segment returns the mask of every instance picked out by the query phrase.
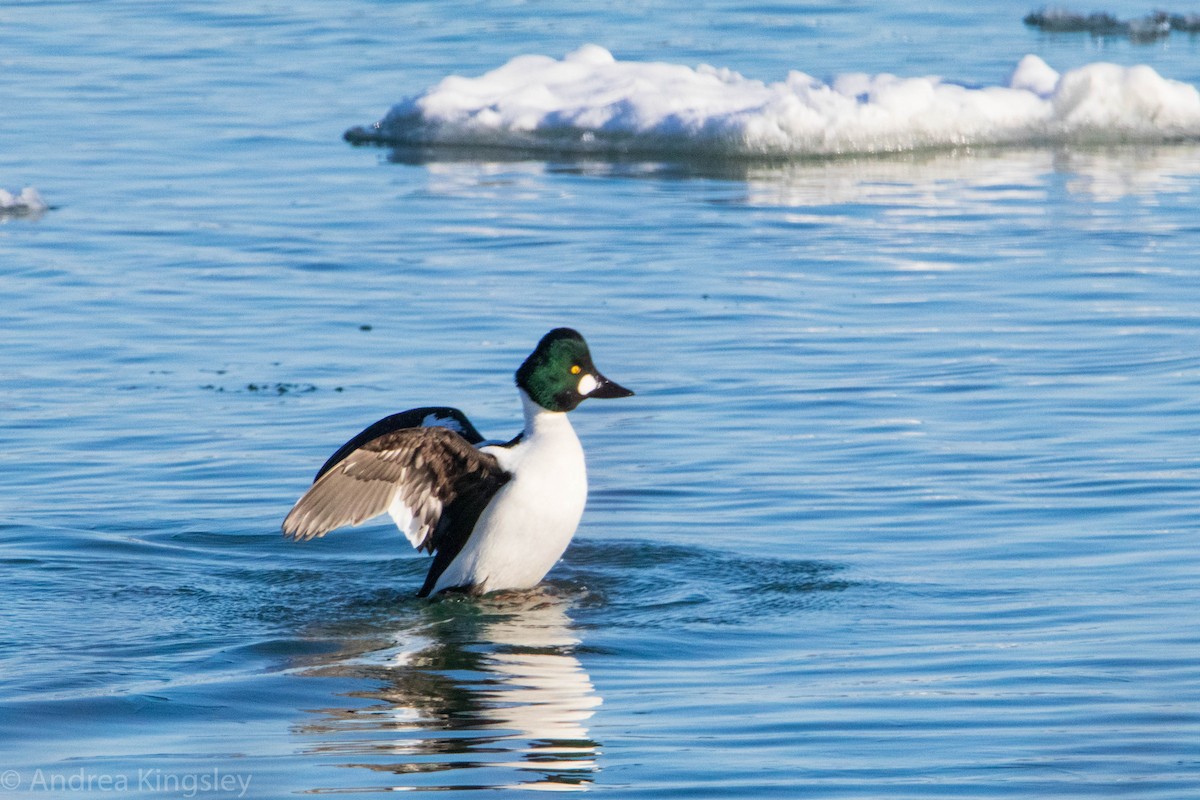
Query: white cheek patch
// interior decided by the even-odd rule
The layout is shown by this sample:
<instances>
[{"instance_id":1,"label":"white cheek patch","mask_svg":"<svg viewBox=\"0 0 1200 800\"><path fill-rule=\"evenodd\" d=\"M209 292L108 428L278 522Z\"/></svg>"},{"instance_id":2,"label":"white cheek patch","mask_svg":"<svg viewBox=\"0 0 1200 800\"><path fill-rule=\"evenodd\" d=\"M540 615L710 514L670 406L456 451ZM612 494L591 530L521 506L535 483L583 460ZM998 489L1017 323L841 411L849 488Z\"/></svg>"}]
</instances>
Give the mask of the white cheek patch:
<instances>
[{"instance_id":1,"label":"white cheek patch","mask_svg":"<svg viewBox=\"0 0 1200 800\"><path fill-rule=\"evenodd\" d=\"M577 390L580 395L587 396L598 387L599 384L595 377L590 374L585 374L580 379L578 383Z\"/></svg>"}]
</instances>

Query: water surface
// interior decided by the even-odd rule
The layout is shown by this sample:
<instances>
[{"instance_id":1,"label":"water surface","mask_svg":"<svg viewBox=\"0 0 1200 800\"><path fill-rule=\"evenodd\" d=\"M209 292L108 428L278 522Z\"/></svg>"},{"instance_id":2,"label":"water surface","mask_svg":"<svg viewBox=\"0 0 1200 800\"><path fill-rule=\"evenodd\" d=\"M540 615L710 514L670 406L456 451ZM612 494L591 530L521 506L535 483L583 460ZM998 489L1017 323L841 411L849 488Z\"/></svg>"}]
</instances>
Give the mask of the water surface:
<instances>
[{"instance_id":1,"label":"water surface","mask_svg":"<svg viewBox=\"0 0 1200 800\"><path fill-rule=\"evenodd\" d=\"M6 577L0 631L0 783L17 796L124 796L181 797L539 789L641 797L1193 797L1200 788L1200 636L1195 634L1200 360L1196 143L1069 143L784 161L349 147L340 136L450 75L478 76L522 54L562 55L592 41L624 60L724 67L770 83L794 69L825 79L849 72L935 75L970 86L998 86L1027 52L1061 71L1109 60L1200 86L1194 40L1178 37L1152 45L1040 34L1019 23L1028 8L646 4L606 12L519 4L188 5L20 3L0 10L8 41L0 77L0 189L34 186L52 208L39 216L1 216L0 551ZM428 563L384 523L296 545L279 536L278 523L328 454L368 422L408 406L456 404L489 436L511 437L521 422L510 373L546 329L564 323L584 331L603 372L639 393L619 403L584 405L573 417L589 458L591 497L577 540L545 585L530 593L429 603L413 599Z\"/></svg>"}]
</instances>

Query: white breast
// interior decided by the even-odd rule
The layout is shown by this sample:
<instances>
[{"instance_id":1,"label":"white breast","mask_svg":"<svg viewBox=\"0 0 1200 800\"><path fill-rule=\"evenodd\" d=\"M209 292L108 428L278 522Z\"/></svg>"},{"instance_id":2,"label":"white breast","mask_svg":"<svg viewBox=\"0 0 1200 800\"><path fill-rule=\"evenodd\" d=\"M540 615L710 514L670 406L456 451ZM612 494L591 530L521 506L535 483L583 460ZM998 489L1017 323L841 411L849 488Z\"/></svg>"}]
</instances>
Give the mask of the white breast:
<instances>
[{"instance_id":1,"label":"white breast","mask_svg":"<svg viewBox=\"0 0 1200 800\"><path fill-rule=\"evenodd\" d=\"M549 412L534 404L521 392L526 408L526 429L520 442L511 448L491 446L482 449L493 454L514 477L502 487L480 517L474 531L462 551L439 578L433 592L456 586L473 585L479 592L528 588L538 584L564 553L580 521L586 501L587 481L582 447L565 413Z\"/></svg>"}]
</instances>

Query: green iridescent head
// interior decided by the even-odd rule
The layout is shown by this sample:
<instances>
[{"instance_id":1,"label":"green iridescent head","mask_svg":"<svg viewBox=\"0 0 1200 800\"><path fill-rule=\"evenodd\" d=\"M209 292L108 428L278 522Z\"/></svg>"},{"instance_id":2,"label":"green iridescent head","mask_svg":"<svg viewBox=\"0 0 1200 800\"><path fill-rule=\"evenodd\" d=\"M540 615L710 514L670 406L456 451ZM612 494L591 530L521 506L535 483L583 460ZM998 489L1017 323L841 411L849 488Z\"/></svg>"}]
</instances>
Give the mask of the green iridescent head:
<instances>
[{"instance_id":1,"label":"green iridescent head","mask_svg":"<svg viewBox=\"0 0 1200 800\"><path fill-rule=\"evenodd\" d=\"M558 328L548 332L516 372L515 377L517 386L525 391L533 401L549 411L560 412L571 411L587 398L609 399L632 396L633 392L605 378L594 366L586 342L577 331L567 328Z\"/></svg>"}]
</instances>

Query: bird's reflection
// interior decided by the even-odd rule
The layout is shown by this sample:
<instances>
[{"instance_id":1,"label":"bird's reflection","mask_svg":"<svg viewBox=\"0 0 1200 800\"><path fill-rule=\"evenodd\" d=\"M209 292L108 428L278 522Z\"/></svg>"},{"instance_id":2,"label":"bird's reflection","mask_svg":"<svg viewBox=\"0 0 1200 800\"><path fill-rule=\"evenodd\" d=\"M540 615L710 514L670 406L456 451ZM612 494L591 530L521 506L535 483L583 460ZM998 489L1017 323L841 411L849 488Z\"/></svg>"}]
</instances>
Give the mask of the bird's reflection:
<instances>
[{"instance_id":1,"label":"bird's reflection","mask_svg":"<svg viewBox=\"0 0 1200 800\"><path fill-rule=\"evenodd\" d=\"M574 651L580 643L568 614L572 599L548 587L527 592L507 593L480 599L457 598L420 606L413 615L385 630L382 626L352 640L337 653L321 657L304 672L323 676L364 678L379 682L378 688L352 692L353 707L318 709L319 718L297 726L307 751L344 758L343 765L367 768L377 775L391 775L387 790L421 790L519 788L563 791L588 787L597 768L598 744L590 737L587 724L601 701Z\"/></svg>"}]
</instances>

